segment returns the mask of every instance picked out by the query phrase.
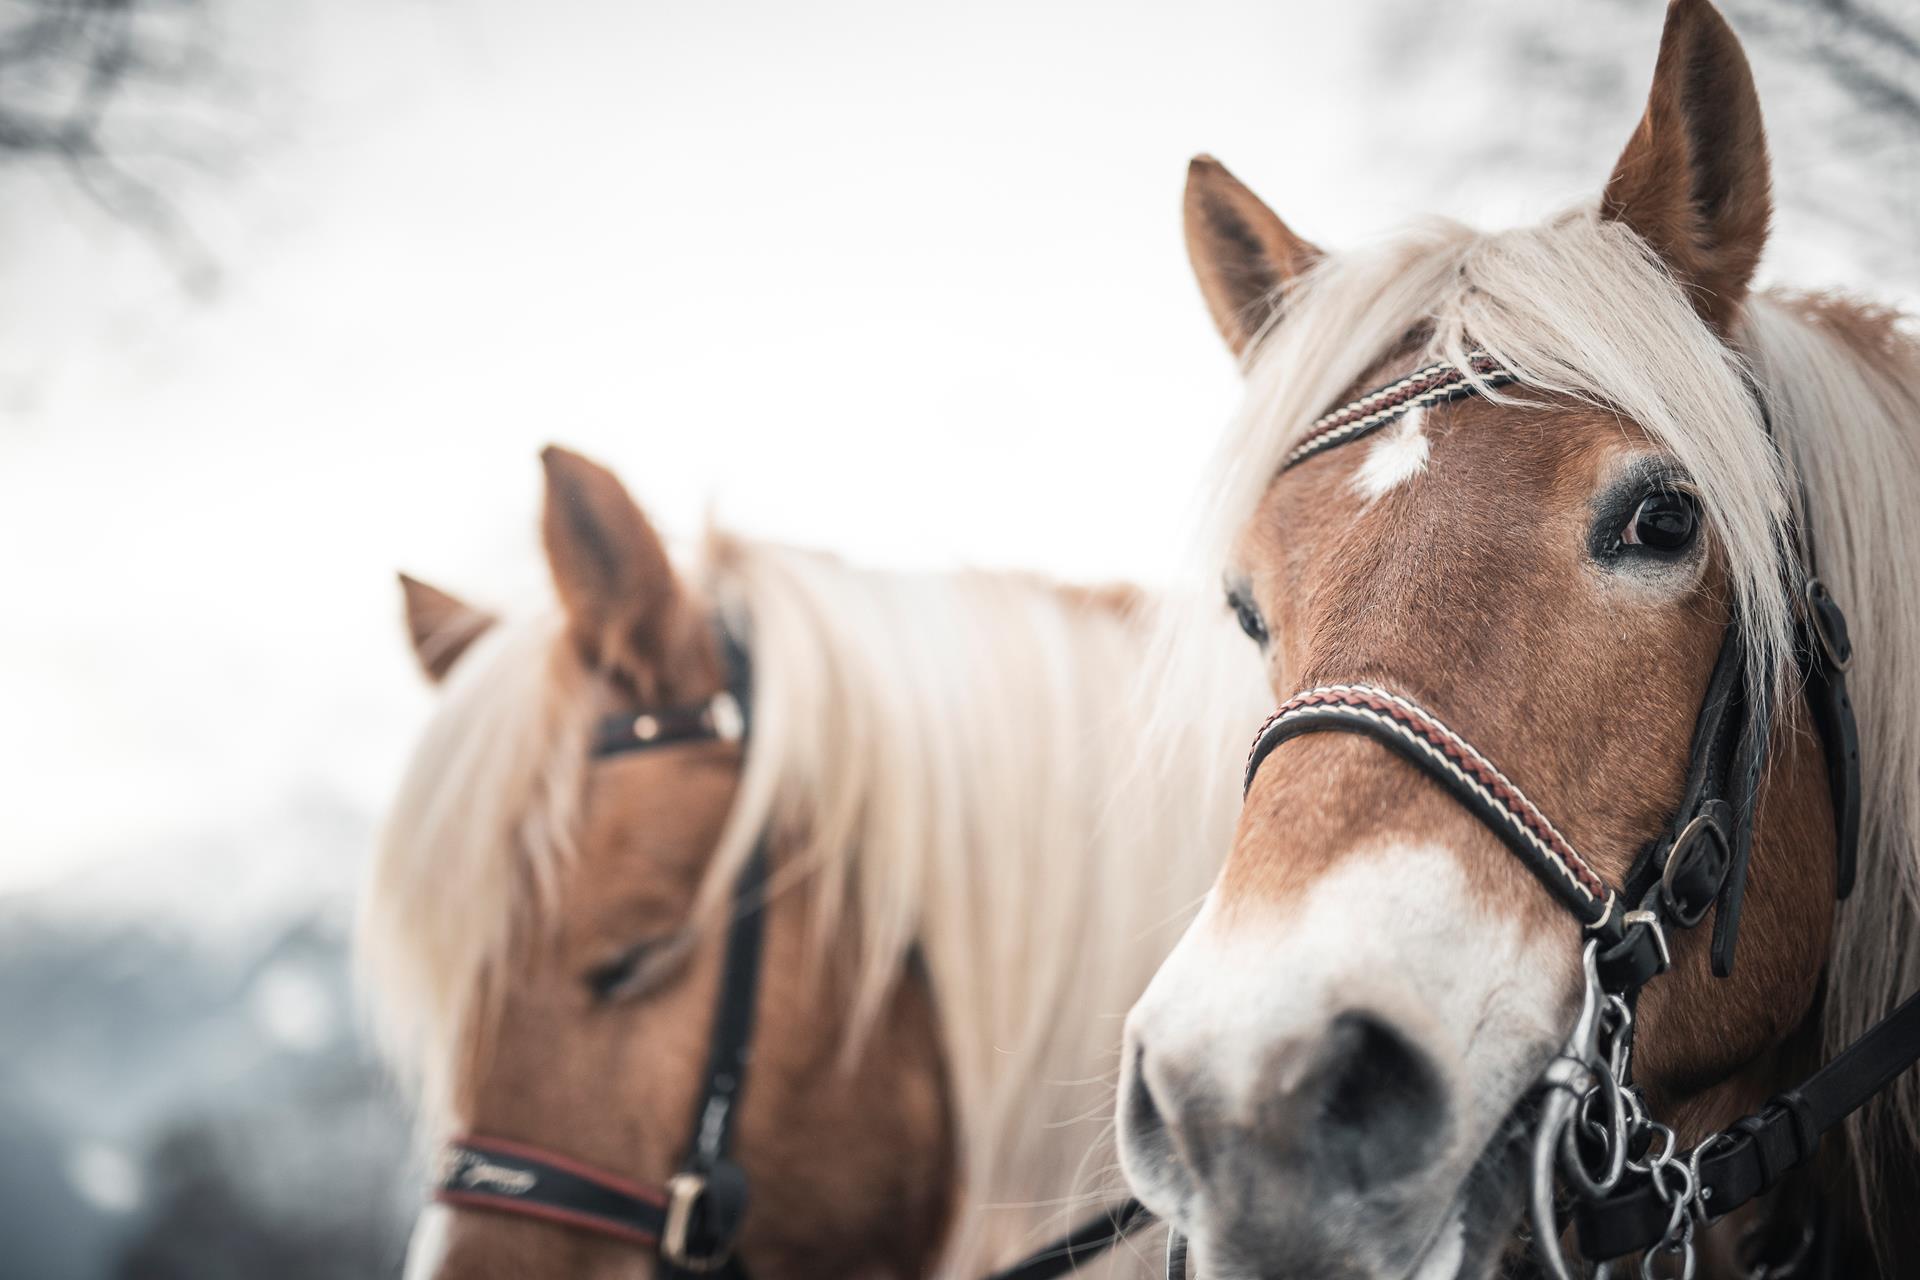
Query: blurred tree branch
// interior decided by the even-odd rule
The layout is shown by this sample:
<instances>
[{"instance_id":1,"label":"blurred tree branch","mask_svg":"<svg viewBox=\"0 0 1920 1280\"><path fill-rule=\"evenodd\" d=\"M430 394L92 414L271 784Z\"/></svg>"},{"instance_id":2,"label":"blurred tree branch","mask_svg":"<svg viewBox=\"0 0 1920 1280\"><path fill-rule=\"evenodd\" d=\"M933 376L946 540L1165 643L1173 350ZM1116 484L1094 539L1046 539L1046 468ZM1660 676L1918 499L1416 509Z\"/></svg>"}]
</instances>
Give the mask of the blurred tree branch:
<instances>
[{"instance_id":1,"label":"blurred tree branch","mask_svg":"<svg viewBox=\"0 0 1920 1280\"><path fill-rule=\"evenodd\" d=\"M1920 12L1906 5L1879 4L1864 0L1724 0L1736 23L1753 37L1805 57L1855 97L1864 111L1909 126L1920 125Z\"/></svg>"},{"instance_id":2,"label":"blurred tree branch","mask_svg":"<svg viewBox=\"0 0 1920 1280\"><path fill-rule=\"evenodd\" d=\"M49 162L61 165L89 197L151 238L172 263L185 285L198 293L212 288L217 275L213 260L175 204L150 181L126 167L122 149L109 140L109 120L115 107L132 93L189 86L212 73L207 0L0 0L0 164Z\"/></svg>"}]
</instances>

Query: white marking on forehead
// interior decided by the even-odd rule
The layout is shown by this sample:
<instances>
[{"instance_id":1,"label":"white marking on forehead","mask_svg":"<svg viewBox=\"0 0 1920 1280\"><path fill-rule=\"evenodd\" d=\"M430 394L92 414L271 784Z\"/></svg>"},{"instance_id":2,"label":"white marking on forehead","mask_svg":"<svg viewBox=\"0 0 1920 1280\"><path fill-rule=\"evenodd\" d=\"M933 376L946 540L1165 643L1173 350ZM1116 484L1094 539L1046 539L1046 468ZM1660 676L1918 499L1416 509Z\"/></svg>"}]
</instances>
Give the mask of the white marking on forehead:
<instances>
[{"instance_id":1,"label":"white marking on forehead","mask_svg":"<svg viewBox=\"0 0 1920 1280\"><path fill-rule=\"evenodd\" d=\"M1429 457L1429 442L1424 433L1424 409L1416 408L1405 413L1400 420L1370 444L1365 459L1351 483L1354 490L1369 501L1377 499L1426 470Z\"/></svg>"}]
</instances>

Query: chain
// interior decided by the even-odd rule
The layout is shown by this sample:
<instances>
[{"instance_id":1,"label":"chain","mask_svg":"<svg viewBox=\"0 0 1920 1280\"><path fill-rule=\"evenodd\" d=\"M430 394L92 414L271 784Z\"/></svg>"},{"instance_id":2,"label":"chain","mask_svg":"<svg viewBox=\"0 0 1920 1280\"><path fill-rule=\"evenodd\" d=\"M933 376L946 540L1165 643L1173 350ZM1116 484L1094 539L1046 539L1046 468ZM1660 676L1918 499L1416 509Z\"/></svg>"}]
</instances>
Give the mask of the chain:
<instances>
[{"instance_id":1,"label":"chain","mask_svg":"<svg viewBox=\"0 0 1920 1280\"><path fill-rule=\"evenodd\" d=\"M1706 1219L1711 1190L1704 1187L1700 1162L1712 1145L1711 1141L1683 1159L1674 1129L1650 1117L1642 1093L1629 1083L1635 1018L1625 999L1601 989L1596 966L1597 944L1590 942L1582 954L1586 983L1581 1009L1566 1043L1542 1076L1544 1095L1533 1160L1533 1232L1540 1257L1553 1280L1574 1280L1559 1246L1553 1194L1556 1171L1584 1198L1595 1199L1611 1193L1628 1171L1645 1176L1670 1213L1661 1240L1641 1257L1642 1280L1656 1280L1663 1261L1673 1264L1677 1280L1693 1280L1697 1264L1694 1236ZM1594 1272L1595 1280L1612 1274L1605 1264Z\"/></svg>"}]
</instances>

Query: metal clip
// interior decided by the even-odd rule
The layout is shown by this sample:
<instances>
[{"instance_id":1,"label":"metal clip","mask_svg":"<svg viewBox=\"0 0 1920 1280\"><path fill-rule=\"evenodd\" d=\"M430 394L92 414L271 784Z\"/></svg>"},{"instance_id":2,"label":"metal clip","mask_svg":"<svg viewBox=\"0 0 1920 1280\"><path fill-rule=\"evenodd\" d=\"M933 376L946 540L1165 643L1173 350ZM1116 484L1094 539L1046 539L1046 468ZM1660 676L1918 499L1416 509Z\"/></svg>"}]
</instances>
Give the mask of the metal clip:
<instances>
[{"instance_id":1,"label":"metal clip","mask_svg":"<svg viewBox=\"0 0 1920 1280\"><path fill-rule=\"evenodd\" d=\"M1565 1133L1569 1131L1583 1100L1604 1075L1611 1078L1600 1050L1601 1013L1604 997L1597 969L1598 940L1588 942L1582 952L1584 987L1580 1010L1561 1051L1541 1074L1540 1087L1546 1092L1533 1145L1531 1175L1531 1215L1536 1254L1551 1280L1574 1280L1559 1246L1559 1231L1554 1212L1555 1167Z\"/></svg>"}]
</instances>

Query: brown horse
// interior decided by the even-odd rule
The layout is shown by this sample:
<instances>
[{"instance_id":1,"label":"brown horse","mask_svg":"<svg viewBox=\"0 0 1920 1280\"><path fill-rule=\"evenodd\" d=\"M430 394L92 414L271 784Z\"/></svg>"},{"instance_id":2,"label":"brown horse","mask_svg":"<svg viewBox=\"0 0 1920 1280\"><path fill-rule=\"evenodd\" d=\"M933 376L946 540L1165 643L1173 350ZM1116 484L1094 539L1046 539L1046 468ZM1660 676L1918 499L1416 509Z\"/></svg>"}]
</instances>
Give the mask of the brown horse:
<instances>
[{"instance_id":1,"label":"brown horse","mask_svg":"<svg viewBox=\"0 0 1920 1280\"><path fill-rule=\"evenodd\" d=\"M689 1144L734 907L729 891L763 839L771 860L750 1052L733 1151L750 1187L736 1258L755 1277L972 1275L1033 1247L1115 1191L1104 1121L1123 1014L1217 869L1234 816L1230 778L1130 778L1145 700L1133 694L1150 630L1134 592L1063 589L1021 574L888 574L716 533L693 570L681 571L615 477L570 452L548 450L544 537L560 608L505 622L408 579L410 633L441 698L397 799L363 912L362 965L388 1049L420 1091L428 1139L480 1134L490 1154L464 1167L473 1194L430 1211L416 1235L412 1272L441 1279L650 1276L654 1254L631 1238L473 1204L521 1190L539 1175L505 1162L528 1148L643 1196L673 1175ZM751 726L743 742L713 722L659 749L594 755L589 744L606 721L664 743L679 708L719 706L733 643L751 657ZM1230 633L1220 643L1224 680L1243 690L1234 715L1217 720L1208 770L1229 771L1242 715L1264 698L1258 667Z\"/></svg>"},{"instance_id":2,"label":"brown horse","mask_svg":"<svg viewBox=\"0 0 1920 1280\"><path fill-rule=\"evenodd\" d=\"M1667 931L1672 969L1645 982L1629 1076L1684 1150L1830 1059L1920 985L1920 349L1886 310L1838 298L1751 290L1770 220L1769 168L1757 94L1737 38L1705 0L1676 0L1667 17L1647 110L1597 201L1534 227L1492 234L1432 223L1366 253L1327 253L1301 238L1211 158L1193 161L1185 203L1190 254L1213 319L1246 368L1246 403L1224 449L1210 553L1280 695L1318 714L1443 719L1447 743L1421 767L1354 731L1264 736L1229 859L1207 905L1130 1015L1120 1110L1122 1162L1140 1198L1188 1236L1207 1277L1482 1277L1512 1265L1534 1091L1584 1001L1583 925L1562 906L1572 891L1622 884L1680 806L1698 713L1732 622L1746 705L1774 708L1745 887L1737 966L1715 977L1708 929ZM1697 1237L1704 1274L1802 1275L1908 1276L1920 1263L1920 1074L1909 1070L1767 1195ZM1810 545L1858 645L1850 677L1865 763L1857 890L1836 910L1836 828L1822 743L1803 686L1796 590ZM1473 786L1533 801L1532 835L1580 853L1582 883L1557 894L1466 801ZM1667 1187L1685 1210L1694 1179L1669 1161ZM1434 780L1447 767L1474 774L1452 790Z\"/></svg>"}]
</instances>

